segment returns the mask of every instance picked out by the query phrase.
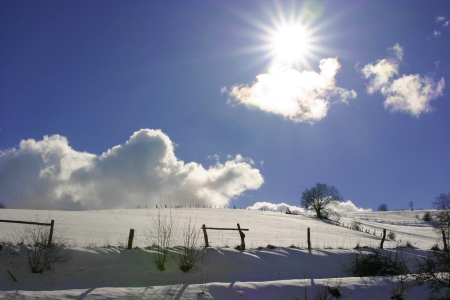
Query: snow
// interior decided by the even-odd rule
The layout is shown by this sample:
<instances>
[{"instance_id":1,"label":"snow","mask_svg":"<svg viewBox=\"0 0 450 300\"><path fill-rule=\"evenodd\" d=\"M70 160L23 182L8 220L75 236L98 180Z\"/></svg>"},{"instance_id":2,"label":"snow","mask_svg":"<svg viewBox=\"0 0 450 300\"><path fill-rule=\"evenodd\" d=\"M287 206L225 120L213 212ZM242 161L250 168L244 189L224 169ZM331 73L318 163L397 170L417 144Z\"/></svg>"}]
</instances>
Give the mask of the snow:
<instances>
[{"instance_id":1,"label":"snow","mask_svg":"<svg viewBox=\"0 0 450 300\"><path fill-rule=\"evenodd\" d=\"M233 248L241 242L237 231L207 230L211 247L201 249L203 257L192 270L184 274L173 259L177 254L177 247L172 248L164 271L157 270L153 260L153 254L145 234L151 227L151 218L157 214L157 209L134 209L83 211L41 211L6 209L0 209L0 219L47 222L55 219L55 236L65 236L68 250L73 254L70 262L58 264L42 274L32 274L23 251L13 243L24 224L0 223L0 241L9 242L0 253L0 296L9 299L238 299L305 299L313 299L317 289L328 286L340 285L341 299L390 299L390 286L397 281L395 277L354 277L346 267L357 244L377 248L381 240L380 235L383 228L396 233L397 241L386 240L384 248L394 248L400 243L410 242L416 249L404 249L404 255L410 262L438 241L438 236L431 223L420 221L424 211L373 212L363 211L347 213L340 218L341 226L336 226L316 219L307 214L289 215L280 212L205 208L172 209L172 213L178 220L178 228L183 227L191 216L199 230L203 223L208 227L237 228L237 223L247 230L245 239L247 250L239 251ZM416 287L406 293L406 299L425 299L428 294L424 287ZM130 228L135 229L134 250L124 249ZM370 229L370 233L356 231L345 227L355 221L360 223L364 231ZM306 249L306 229L311 228L312 251ZM181 245L181 237L178 233L174 246ZM18 279L15 283L8 270ZM203 235L199 241L203 245Z\"/></svg>"}]
</instances>

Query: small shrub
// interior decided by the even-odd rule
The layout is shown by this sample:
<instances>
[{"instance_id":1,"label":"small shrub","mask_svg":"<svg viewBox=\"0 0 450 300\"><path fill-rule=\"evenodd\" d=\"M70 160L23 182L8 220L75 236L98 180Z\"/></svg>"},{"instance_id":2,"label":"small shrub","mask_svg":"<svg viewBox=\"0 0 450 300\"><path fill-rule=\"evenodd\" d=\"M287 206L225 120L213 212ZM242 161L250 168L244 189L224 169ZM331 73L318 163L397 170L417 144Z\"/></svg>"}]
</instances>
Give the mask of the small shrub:
<instances>
[{"instance_id":1,"label":"small shrub","mask_svg":"<svg viewBox=\"0 0 450 300\"><path fill-rule=\"evenodd\" d=\"M4 203L2 202L0 202L0 209L5 209L6 207Z\"/></svg>"},{"instance_id":2,"label":"small shrub","mask_svg":"<svg viewBox=\"0 0 450 300\"><path fill-rule=\"evenodd\" d=\"M361 224L355 221L354 222L353 220L352 227L354 230L361 231Z\"/></svg>"},{"instance_id":3,"label":"small shrub","mask_svg":"<svg viewBox=\"0 0 450 300\"><path fill-rule=\"evenodd\" d=\"M430 250L435 251L440 251L441 250L438 244L437 243L433 245L430 249Z\"/></svg>"},{"instance_id":4,"label":"small shrub","mask_svg":"<svg viewBox=\"0 0 450 300\"><path fill-rule=\"evenodd\" d=\"M428 221L426 222L432 221L432 217L431 213L427 211L427 213L426 211L422 218L423 221Z\"/></svg>"},{"instance_id":5,"label":"small shrub","mask_svg":"<svg viewBox=\"0 0 450 300\"><path fill-rule=\"evenodd\" d=\"M314 291L313 298L311 299L320 300L330 300L334 298L336 299L340 299L341 295L340 288L341 282L340 278L339 281L337 281L335 285L331 285L331 280L327 280L324 284L318 284L314 285ZM309 299L306 296L306 285L305 288L305 299Z\"/></svg>"},{"instance_id":6,"label":"small shrub","mask_svg":"<svg viewBox=\"0 0 450 300\"><path fill-rule=\"evenodd\" d=\"M182 271L186 272L195 266L196 262L201 258L200 253L197 248L198 248L199 231L197 228L196 222L192 223L191 218L190 218L183 227L182 235L184 244L178 256L177 263Z\"/></svg>"},{"instance_id":7,"label":"small shrub","mask_svg":"<svg viewBox=\"0 0 450 300\"><path fill-rule=\"evenodd\" d=\"M387 204L384 203L382 204L378 207L378 211L387 211L389 210Z\"/></svg>"},{"instance_id":8,"label":"small shrub","mask_svg":"<svg viewBox=\"0 0 450 300\"><path fill-rule=\"evenodd\" d=\"M244 250L246 249L242 249L244 248L240 245L238 245L233 248L236 250Z\"/></svg>"},{"instance_id":9,"label":"small shrub","mask_svg":"<svg viewBox=\"0 0 450 300\"><path fill-rule=\"evenodd\" d=\"M199 296L204 295L206 293L206 289L208 281L208 275L209 271L208 270L204 279L203 275L203 269L200 275L201 291L202 292L198 293Z\"/></svg>"},{"instance_id":10,"label":"small shrub","mask_svg":"<svg viewBox=\"0 0 450 300\"><path fill-rule=\"evenodd\" d=\"M391 295L390 299L397 300L404 300L405 298L404 293L412 287L412 283L411 285L407 280L407 275L401 275L396 277L394 277L388 283L390 294Z\"/></svg>"},{"instance_id":11,"label":"small shrub","mask_svg":"<svg viewBox=\"0 0 450 300\"><path fill-rule=\"evenodd\" d=\"M340 290L340 286L334 286L332 287L328 287L328 291L331 296L337 299L340 299L341 295Z\"/></svg>"},{"instance_id":12,"label":"small shrub","mask_svg":"<svg viewBox=\"0 0 450 300\"><path fill-rule=\"evenodd\" d=\"M417 256L415 264L415 271L413 276L416 284L420 286L425 284L430 291L429 299L441 300L450 299L450 283L448 275L450 272L450 253L447 249L442 251L430 251L427 256Z\"/></svg>"},{"instance_id":13,"label":"small shrub","mask_svg":"<svg viewBox=\"0 0 450 300\"><path fill-rule=\"evenodd\" d=\"M325 285L315 285L314 288L315 292L314 297L315 300L326 300L328 299L330 294L327 286Z\"/></svg>"},{"instance_id":14,"label":"small shrub","mask_svg":"<svg viewBox=\"0 0 450 300\"><path fill-rule=\"evenodd\" d=\"M390 240L395 241L396 237L396 234L393 232L389 232L389 234L387 236Z\"/></svg>"},{"instance_id":15,"label":"small shrub","mask_svg":"<svg viewBox=\"0 0 450 300\"><path fill-rule=\"evenodd\" d=\"M25 250L32 273L42 273L46 270L51 270L54 264L68 262L71 258L71 252L64 248L64 244L61 238L57 236L53 235L52 243L48 246L49 232L49 228L43 226L27 225L19 236L20 246Z\"/></svg>"},{"instance_id":16,"label":"small shrub","mask_svg":"<svg viewBox=\"0 0 450 300\"><path fill-rule=\"evenodd\" d=\"M404 244L401 244L399 243L396 248L415 248L411 243L410 241L406 241Z\"/></svg>"},{"instance_id":17,"label":"small shrub","mask_svg":"<svg viewBox=\"0 0 450 300\"><path fill-rule=\"evenodd\" d=\"M155 217L151 216L148 216L150 220L151 224L151 228L145 232L145 236L152 246L152 250L154 251L154 261L158 270L162 271L165 270L165 264L169 252L169 248L172 246L176 229L177 229L178 219L178 214L173 214L171 209L169 209L169 213L164 213L162 208L159 208Z\"/></svg>"},{"instance_id":18,"label":"small shrub","mask_svg":"<svg viewBox=\"0 0 450 300\"><path fill-rule=\"evenodd\" d=\"M360 252L356 253L351 256L351 265L349 269L355 276L363 277L367 276L401 275L409 273L408 269L405 262L402 258L401 252L379 251L381 250L372 249L371 252Z\"/></svg>"}]
</instances>

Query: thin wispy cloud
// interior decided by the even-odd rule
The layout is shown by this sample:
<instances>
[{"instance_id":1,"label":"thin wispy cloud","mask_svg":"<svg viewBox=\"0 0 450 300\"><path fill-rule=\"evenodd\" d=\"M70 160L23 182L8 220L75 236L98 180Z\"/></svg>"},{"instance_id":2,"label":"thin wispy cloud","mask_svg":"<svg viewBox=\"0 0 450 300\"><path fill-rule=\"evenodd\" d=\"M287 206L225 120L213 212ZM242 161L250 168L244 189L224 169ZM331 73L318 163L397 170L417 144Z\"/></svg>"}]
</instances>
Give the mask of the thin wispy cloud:
<instances>
[{"instance_id":1,"label":"thin wispy cloud","mask_svg":"<svg viewBox=\"0 0 450 300\"><path fill-rule=\"evenodd\" d=\"M444 23L444 25L447 21L446 22L446 17L444 16L440 16L436 17L436 22L439 23Z\"/></svg>"},{"instance_id":2,"label":"thin wispy cloud","mask_svg":"<svg viewBox=\"0 0 450 300\"><path fill-rule=\"evenodd\" d=\"M387 49L392 52L397 60L400 61L402 61L404 53L403 50L403 49L398 43L392 47Z\"/></svg>"},{"instance_id":3,"label":"thin wispy cloud","mask_svg":"<svg viewBox=\"0 0 450 300\"><path fill-rule=\"evenodd\" d=\"M337 58L328 58L320 60L320 72L303 70L302 72L292 68L273 67L268 73L258 75L252 85L239 84L230 88L228 103L232 104L240 104L249 107L253 107L266 112L280 115L295 122L305 122L314 123L326 117L330 105L336 102L345 102L356 97L356 92L353 90L348 90L336 86L335 77L340 67Z\"/></svg>"},{"instance_id":4,"label":"thin wispy cloud","mask_svg":"<svg viewBox=\"0 0 450 300\"><path fill-rule=\"evenodd\" d=\"M263 184L264 180L258 169L253 168L253 161L238 155L222 163L215 155L216 163L207 169L195 162L186 163L175 157L174 144L161 130L142 129L134 133L126 143L118 145L99 155L75 151L70 147L67 139L61 135L45 136L40 142L32 139L22 141L18 147L0 153L0 197L9 208L69 209L98 208L115 208L145 206L155 207L161 201L168 204L169 198L173 205L179 204L194 205L198 204L223 206L227 204L231 198L236 197L248 190L257 189Z\"/></svg>"},{"instance_id":5,"label":"thin wispy cloud","mask_svg":"<svg viewBox=\"0 0 450 300\"><path fill-rule=\"evenodd\" d=\"M448 27L450 23L450 21L447 20L445 16L440 16L436 17L436 23L437 23L442 27ZM433 33L433 36L437 38L437 37L441 36L442 32L440 30L436 29ZM442 30L446 30L446 28L445 28Z\"/></svg>"},{"instance_id":6,"label":"thin wispy cloud","mask_svg":"<svg viewBox=\"0 0 450 300\"><path fill-rule=\"evenodd\" d=\"M400 112L407 113L416 117L423 113L431 112L433 110L429 103L433 100L443 95L443 91L445 87L445 81L443 77L436 83L432 77L426 76L422 76L418 74L404 75L400 78L396 78L399 74L399 65L403 56L403 51L398 43L392 48L389 49L394 51L394 56L390 58L386 58L379 61L375 64L368 64L363 67L361 71L365 78L370 80L367 86L367 92L371 94L379 90L385 98L384 107L392 112Z\"/></svg>"}]
</instances>

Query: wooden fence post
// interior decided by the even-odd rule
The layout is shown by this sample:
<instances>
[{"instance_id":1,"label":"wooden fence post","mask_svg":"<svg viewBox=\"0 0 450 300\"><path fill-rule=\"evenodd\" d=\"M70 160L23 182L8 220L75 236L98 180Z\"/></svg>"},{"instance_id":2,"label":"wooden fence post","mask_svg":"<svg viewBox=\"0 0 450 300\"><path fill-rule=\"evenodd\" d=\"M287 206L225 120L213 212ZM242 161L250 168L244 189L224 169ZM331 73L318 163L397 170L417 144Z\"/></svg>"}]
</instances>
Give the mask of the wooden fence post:
<instances>
[{"instance_id":1,"label":"wooden fence post","mask_svg":"<svg viewBox=\"0 0 450 300\"><path fill-rule=\"evenodd\" d=\"M53 233L54 225L54 220L51 220L50 230L48 244L47 246L50 247L52 242Z\"/></svg>"},{"instance_id":2,"label":"wooden fence post","mask_svg":"<svg viewBox=\"0 0 450 300\"><path fill-rule=\"evenodd\" d=\"M310 229L308 226L307 231L307 238L308 250L311 250L311 246L310 235Z\"/></svg>"},{"instance_id":3,"label":"wooden fence post","mask_svg":"<svg viewBox=\"0 0 450 300\"><path fill-rule=\"evenodd\" d=\"M132 245L134 236L134 229L130 229L128 243L128 249L132 249Z\"/></svg>"},{"instance_id":4,"label":"wooden fence post","mask_svg":"<svg viewBox=\"0 0 450 300\"><path fill-rule=\"evenodd\" d=\"M380 245L380 249L383 249L383 245L385 240L386 234L386 229L383 229L383 234L382 239Z\"/></svg>"},{"instance_id":5,"label":"wooden fence post","mask_svg":"<svg viewBox=\"0 0 450 300\"><path fill-rule=\"evenodd\" d=\"M205 247L209 247L208 238L205 224L203 224L202 227L204 235L205 245Z\"/></svg>"},{"instance_id":6,"label":"wooden fence post","mask_svg":"<svg viewBox=\"0 0 450 300\"><path fill-rule=\"evenodd\" d=\"M241 250L245 250L245 243L244 238L245 240L245 235L241 230L239 223L237 225L241 239Z\"/></svg>"},{"instance_id":7,"label":"wooden fence post","mask_svg":"<svg viewBox=\"0 0 450 300\"><path fill-rule=\"evenodd\" d=\"M444 245L444 250L447 251L448 249L447 241L446 240L445 232L446 231L442 230L443 241Z\"/></svg>"}]
</instances>

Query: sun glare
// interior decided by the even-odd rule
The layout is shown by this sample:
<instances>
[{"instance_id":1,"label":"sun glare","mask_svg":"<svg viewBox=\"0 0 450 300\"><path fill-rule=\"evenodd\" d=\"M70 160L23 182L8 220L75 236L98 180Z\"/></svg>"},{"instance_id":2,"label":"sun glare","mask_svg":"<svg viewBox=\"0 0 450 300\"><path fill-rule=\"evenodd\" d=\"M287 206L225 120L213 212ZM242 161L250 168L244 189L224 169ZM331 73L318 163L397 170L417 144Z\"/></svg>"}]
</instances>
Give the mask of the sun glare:
<instances>
[{"instance_id":1,"label":"sun glare","mask_svg":"<svg viewBox=\"0 0 450 300\"><path fill-rule=\"evenodd\" d=\"M296 63L297 61L302 60L305 56L309 46L309 38L307 33L305 29L300 25L293 25L284 27L277 30L273 33L273 48L274 56L276 61L288 64Z\"/></svg>"}]
</instances>

